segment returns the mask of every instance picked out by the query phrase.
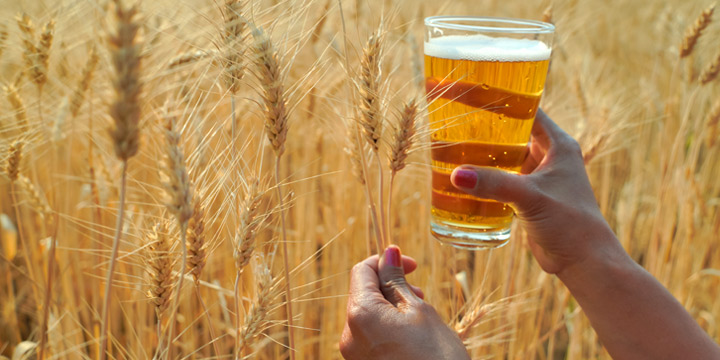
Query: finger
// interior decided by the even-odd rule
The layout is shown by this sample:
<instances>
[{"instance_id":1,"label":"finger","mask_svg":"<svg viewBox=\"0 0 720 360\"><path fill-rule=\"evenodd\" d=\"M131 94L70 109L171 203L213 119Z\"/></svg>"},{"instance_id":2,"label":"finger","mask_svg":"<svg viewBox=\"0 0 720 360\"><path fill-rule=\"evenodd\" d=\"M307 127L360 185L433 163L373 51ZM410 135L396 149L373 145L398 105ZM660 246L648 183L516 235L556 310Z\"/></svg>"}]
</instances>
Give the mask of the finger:
<instances>
[{"instance_id":1,"label":"finger","mask_svg":"<svg viewBox=\"0 0 720 360\"><path fill-rule=\"evenodd\" d=\"M379 265L379 271L380 287L383 294L387 300L395 306L399 308L415 305L422 302L422 301L414 292L405 279L403 265L400 250L397 246L391 245L385 251Z\"/></svg>"},{"instance_id":2,"label":"finger","mask_svg":"<svg viewBox=\"0 0 720 360\"><path fill-rule=\"evenodd\" d=\"M463 165L454 169L451 175L451 181L455 187L467 193L480 198L494 200L505 203L511 203L522 209L524 204L528 202L534 195L532 182L528 180L526 176L516 174L495 168Z\"/></svg>"},{"instance_id":3,"label":"finger","mask_svg":"<svg viewBox=\"0 0 720 360\"><path fill-rule=\"evenodd\" d=\"M552 147L558 145L562 145L570 142L571 144L573 138L561 128L540 109L539 109L533 126L532 133L533 138L547 151Z\"/></svg>"},{"instance_id":4,"label":"finger","mask_svg":"<svg viewBox=\"0 0 720 360\"><path fill-rule=\"evenodd\" d=\"M415 294L415 295L424 300L424 293L421 288L413 285L410 285L411 289Z\"/></svg>"},{"instance_id":5,"label":"finger","mask_svg":"<svg viewBox=\"0 0 720 360\"><path fill-rule=\"evenodd\" d=\"M533 139L528 146L528 153L526 158L521 168L521 174L529 174L535 171L541 163L545 156L545 152L539 144Z\"/></svg>"},{"instance_id":6,"label":"finger","mask_svg":"<svg viewBox=\"0 0 720 360\"><path fill-rule=\"evenodd\" d=\"M357 299L374 300L382 303L386 303L380 289L380 284L378 276L378 255L373 255L354 266L351 272L350 287L350 298ZM405 274L410 273L417 268L417 262L411 257L402 255L402 262Z\"/></svg>"},{"instance_id":7,"label":"finger","mask_svg":"<svg viewBox=\"0 0 720 360\"><path fill-rule=\"evenodd\" d=\"M415 259L411 257L406 255L402 255L403 267L406 275L412 272L417 268L417 263ZM379 259L378 255L373 255L362 261L362 262L371 268L377 273L378 271L378 263Z\"/></svg>"}]
</instances>

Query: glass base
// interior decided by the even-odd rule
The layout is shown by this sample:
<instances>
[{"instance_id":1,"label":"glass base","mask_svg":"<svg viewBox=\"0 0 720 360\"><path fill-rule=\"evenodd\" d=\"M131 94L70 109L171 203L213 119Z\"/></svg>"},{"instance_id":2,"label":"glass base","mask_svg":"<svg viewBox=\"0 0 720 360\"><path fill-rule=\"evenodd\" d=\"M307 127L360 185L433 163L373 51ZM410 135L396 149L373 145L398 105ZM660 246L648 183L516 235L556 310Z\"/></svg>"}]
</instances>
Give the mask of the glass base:
<instances>
[{"instance_id":1,"label":"glass base","mask_svg":"<svg viewBox=\"0 0 720 360\"><path fill-rule=\"evenodd\" d=\"M436 239L443 243L460 249L471 250L480 250L500 248L508 243L511 231L510 227L498 229L475 229L464 227L459 227L431 222L431 232Z\"/></svg>"}]
</instances>

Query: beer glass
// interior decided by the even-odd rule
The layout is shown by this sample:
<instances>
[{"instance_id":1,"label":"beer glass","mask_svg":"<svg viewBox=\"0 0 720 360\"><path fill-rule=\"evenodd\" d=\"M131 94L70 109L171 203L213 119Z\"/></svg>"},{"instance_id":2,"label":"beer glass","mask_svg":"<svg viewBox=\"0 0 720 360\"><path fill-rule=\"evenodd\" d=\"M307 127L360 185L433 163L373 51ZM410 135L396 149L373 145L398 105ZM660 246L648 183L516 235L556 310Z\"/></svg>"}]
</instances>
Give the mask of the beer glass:
<instances>
[{"instance_id":1,"label":"beer glass","mask_svg":"<svg viewBox=\"0 0 720 360\"><path fill-rule=\"evenodd\" d=\"M432 213L431 232L440 241L457 247L471 249L496 248L507 243L514 214L512 208L507 204L471 196L455 188L451 183L450 176L454 168L463 164L490 167L518 173L527 155L527 146L548 71L554 25L538 21L483 17L437 16L425 19L426 30L424 47L426 88L431 136L432 184Z\"/></svg>"}]
</instances>

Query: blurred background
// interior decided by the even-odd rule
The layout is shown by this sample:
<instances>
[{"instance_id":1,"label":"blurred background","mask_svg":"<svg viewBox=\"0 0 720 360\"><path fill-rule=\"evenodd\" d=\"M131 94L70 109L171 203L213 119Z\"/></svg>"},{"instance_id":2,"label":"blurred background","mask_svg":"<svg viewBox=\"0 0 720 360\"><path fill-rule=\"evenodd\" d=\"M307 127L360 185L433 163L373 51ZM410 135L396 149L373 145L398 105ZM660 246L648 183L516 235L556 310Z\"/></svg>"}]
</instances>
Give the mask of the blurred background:
<instances>
[{"instance_id":1,"label":"blurred background","mask_svg":"<svg viewBox=\"0 0 720 360\"><path fill-rule=\"evenodd\" d=\"M102 1L3 1L0 11L0 164L0 354L13 360L31 356L62 359L98 358L107 270L115 262L114 281L108 309L109 350L114 358L149 359L168 345L161 340L171 322L180 338L171 346L175 358L231 358L240 345L240 355L260 359L286 359L288 339L283 244L287 246L297 359L339 359L338 343L344 322L350 267L376 251L366 189L377 201L379 168L389 177L387 156L403 103L423 96L423 17L452 14L541 19L557 25L550 70L541 106L560 126L579 140L600 208L631 256L667 286L712 338L720 341L720 233L719 82L718 21L710 13L711 1L556 0L552 1L377 1L373 0L143 1L131 23L139 29L132 48L140 52L141 65L133 68L143 86L139 98L128 100L139 109L139 152L127 161L126 198L121 202L122 166L109 133L119 115L111 109L129 85L119 80L112 60L128 55L107 40L124 24L116 18L116 5ZM394 243L420 264L408 281L423 288L426 298L463 337L474 359L609 359L585 316L559 280L541 271L530 254L522 228L515 228L509 244L497 250L472 252L441 246L429 233L430 201L427 114L421 113L406 168L381 188L387 202L391 195L394 210L387 219ZM362 78L363 52L372 34L382 34L382 92L376 94L381 107L380 157L366 157L372 162L362 182L349 154L369 154L352 139L361 95L354 86ZM187 233L170 205L183 188L189 191L194 211ZM272 94L282 94L288 124L274 122L269 114L278 113ZM120 207L124 209L117 260L112 260L111 251ZM178 169L178 148L188 183L168 187ZM188 250L188 272L180 267L184 237ZM187 274L179 295L174 282L182 272ZM268 38L252 36L252 28L262 29ZM285 148L277 157L278 134ZM275 146L267 140L268 128L275 137Z\"/></svg>"}]
</instances>

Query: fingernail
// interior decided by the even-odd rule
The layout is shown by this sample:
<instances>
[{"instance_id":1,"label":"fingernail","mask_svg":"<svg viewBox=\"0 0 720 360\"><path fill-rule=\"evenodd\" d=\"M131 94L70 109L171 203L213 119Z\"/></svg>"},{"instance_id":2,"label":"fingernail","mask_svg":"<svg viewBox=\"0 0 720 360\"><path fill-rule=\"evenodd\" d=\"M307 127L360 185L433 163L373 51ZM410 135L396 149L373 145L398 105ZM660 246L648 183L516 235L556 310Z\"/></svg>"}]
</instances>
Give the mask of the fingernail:
<instances>
[{"instance_id":1,"label":"fingernail","mask_svg":"<svg viewBox=\"0 0 720 360\"><path fill-rule=\"evenodd\" d=\"M471 189L476 187L477 181L477 175L475 171L460 168L456 168L453 172L451 178L452 183L457 187Z\"/></svg>"},{"instance_id":2,"label":"fingernail","mask_svg":"<svg viewBox=\"0 0 720 360\"><path fill-rule=\"evenodd\" d=\"M385 264L394 267L401 267L401 256L400 249L396 246L389 246L385 251L384 256L385 260Z\"/></svg>"}]
</instances>

